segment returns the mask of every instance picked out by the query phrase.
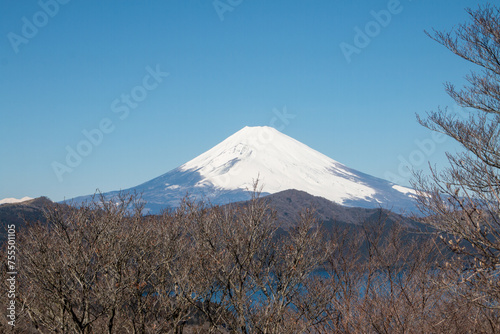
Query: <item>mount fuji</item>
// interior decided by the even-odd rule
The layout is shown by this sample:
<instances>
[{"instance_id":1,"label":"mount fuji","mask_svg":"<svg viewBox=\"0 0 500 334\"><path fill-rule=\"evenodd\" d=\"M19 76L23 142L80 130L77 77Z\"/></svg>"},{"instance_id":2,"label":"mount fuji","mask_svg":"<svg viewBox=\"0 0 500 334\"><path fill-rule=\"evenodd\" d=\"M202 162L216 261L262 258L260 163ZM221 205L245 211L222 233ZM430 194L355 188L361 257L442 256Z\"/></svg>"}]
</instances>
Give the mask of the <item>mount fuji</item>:
<instances>
[{"instance_id":1,"label":"mount fuji","mask_svg":"<svg viewBox=\"0 0 500 334\"><path fill-rule=\"evenodd\" d=\"M369 208L386 208L398 211L414 209L415 190L394 184L388 181L365 174L344 165L273 128L264 127L245 127L209 150L188 162L162 175L135 187L123 190L124 193L138 192L146 203L146 210L152 213L159 212L162 208L175 207L186 194L195 199L208 201L213 204L226 204L232 202L249 200L254 180L259 179L259 185L263 187L262 196L290 189L301 190L315 196L319 196L342 205ZM91 198L91 196L81 196L68 202L79 203ZM102 194L109 200L119 194L119 190Z\"/></svg>"}]
</instances>

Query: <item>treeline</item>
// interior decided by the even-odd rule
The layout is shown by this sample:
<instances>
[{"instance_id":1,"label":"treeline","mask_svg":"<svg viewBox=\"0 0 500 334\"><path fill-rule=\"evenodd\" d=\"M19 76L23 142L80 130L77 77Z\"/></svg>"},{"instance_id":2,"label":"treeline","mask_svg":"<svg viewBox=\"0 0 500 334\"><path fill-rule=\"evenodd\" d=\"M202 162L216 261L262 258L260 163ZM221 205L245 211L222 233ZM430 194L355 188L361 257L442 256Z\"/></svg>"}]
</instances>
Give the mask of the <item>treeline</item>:
<instances>
[{"instance_id":1,"label":"treeline","mask_svg":"<svg viewBox=\"0 0 500 334\"><path fill-rule=\"evenodd\" d=\"M18 265L15 328L7 324L8 318L2 317L1 332L34 333L494 333L500 331L498 297L470 287L470 275L463 258L443 254L441 245L433 235L408 238L409 232L397 224L382 234L384 222L366 225L361 228L340 229L326 236L311 210L302 211L295 226L286 233L280 233L275 210L256 194L245 206L211 206L185 201L178 209L155 216L143 216L141 203L135 197L123 198L117 202L95 201L77 208L54 206L46 212L48 224L32 222L17 235ZM8 305L7 294L1 294L1 305ZM2 281L7 291L6 269ZM497 276L489 278L498 283Z\"/></svg>"}]
</instances>

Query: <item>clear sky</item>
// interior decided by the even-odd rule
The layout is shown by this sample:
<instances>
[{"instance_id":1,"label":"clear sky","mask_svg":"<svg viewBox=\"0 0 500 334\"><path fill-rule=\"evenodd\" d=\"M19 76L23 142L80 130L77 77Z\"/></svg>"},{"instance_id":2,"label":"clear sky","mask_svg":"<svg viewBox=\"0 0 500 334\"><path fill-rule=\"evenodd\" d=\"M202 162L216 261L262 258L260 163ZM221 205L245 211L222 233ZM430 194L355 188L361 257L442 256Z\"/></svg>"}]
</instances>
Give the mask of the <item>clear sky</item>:
<instances>
[{"instance_id":1,"label":"clear sky","mask_svg":"<svg viewBox=\"0 0 500 334\"><path fill-rule=\"evenodd\" d=\"M362 172L408 185L406 160L416 168L426 168L427 161L444 167L444 151L456 149L451 140L443 142L417 123L415 113L423 114L440 106L454 106L442 87L447 80L462 86L464 77L473 67L425 35L424 30L448 30L467 20L466 7L476 7L486 1L452 0L349 0L197 0L133 1L59 0L23 1L5 0L0 3L0 198L44 195L56 201L95 192L124 189L152 179L194 158L245 126L270 125L334 159Z\"/></svg>"}]
</instances>

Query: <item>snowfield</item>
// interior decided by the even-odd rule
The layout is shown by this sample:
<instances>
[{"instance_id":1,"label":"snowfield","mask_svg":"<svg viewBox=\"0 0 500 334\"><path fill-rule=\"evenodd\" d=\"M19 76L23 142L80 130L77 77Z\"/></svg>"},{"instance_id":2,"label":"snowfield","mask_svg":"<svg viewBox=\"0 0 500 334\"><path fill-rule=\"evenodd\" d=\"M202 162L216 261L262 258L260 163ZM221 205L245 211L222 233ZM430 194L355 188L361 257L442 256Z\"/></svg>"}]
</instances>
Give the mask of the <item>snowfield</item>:
<instances>
[{"instance_id":1,"label":"snowfield","mask_svg":"<svg viewBox=\"0 0 500 334\"><path fill-rule=\"evenodd\" d=\"M196 186L202 186L210 184L218 188L231 190L238 189L252 189L252 179L258 178L265 192L274 193L289 189L295 189L304 191L316 196L320 196L341 204L347 200L366 199L376 199L377 190L370 186L369 181L364 179L361 174L271 127L245 127L208 151L180 167L181 171L194 171L199 172L202 178ZM394 189L405 194L413 190L396 185Z\"/></svg>"},{"instance_id":2,"label":"snowfield","mask_svg":"<svg viewBox=\"0 0 500 334\"><path fill-rule=\"evenodd\" d=\"M148 203L147 207L154 212L165 206L176 206L186 194L199 199L207 200L214 204L225 204L231 202L249 199L248 190L252 189L253 181L258 178L264 195L291 189L301 190L315 196L319 196L340 204L349 206L378 207L403 210L410 209L414 206L413 200L414 190L354 170L271 127L245 127L209 150L181 166L147 182L123 191L141 193L144 200ZM85 196L74 199L78 202L90 198ZM108 196L116 196L117 191L104 194Z\"/></svg>"}]
</instances>

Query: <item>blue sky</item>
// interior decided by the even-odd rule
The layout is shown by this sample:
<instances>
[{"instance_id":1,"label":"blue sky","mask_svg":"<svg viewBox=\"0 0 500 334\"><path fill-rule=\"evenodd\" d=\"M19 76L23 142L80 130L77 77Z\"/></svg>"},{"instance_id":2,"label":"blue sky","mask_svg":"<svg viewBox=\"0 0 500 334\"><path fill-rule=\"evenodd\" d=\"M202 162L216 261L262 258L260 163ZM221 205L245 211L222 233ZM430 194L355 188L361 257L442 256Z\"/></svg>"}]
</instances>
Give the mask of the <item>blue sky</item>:
<instances>
[{"instance_id":1,"label":"blue sky","mask_svg":"<svg viewBox=\"0 0 500 334\"><path fill-rule=\"evenodd\" d=\"M423 114L440 106L455 106L442 87L446 80L462 86L464 75L474 68L425 35L423 30L447 30L468 19L463 8L476 6L486 1L376 0L346 1L320 0L234 0L100 1L59 0L23 1L6 0L0 3L0 198L46 195L54 201L92 193L98 188L102 191L125 189L156 177L190 160L245 126L274 125L284 133L350 167L372 175L408 185L406 161L415 168L426 168L428 160L439 167L445 166L444 152L457 149L452 141L434 137L416 122L415 113ZM82 153L79 158L66 158L71 151ZM356 48L356 52L346 53L346 45Z\"/></svg>"}]
</instances>

